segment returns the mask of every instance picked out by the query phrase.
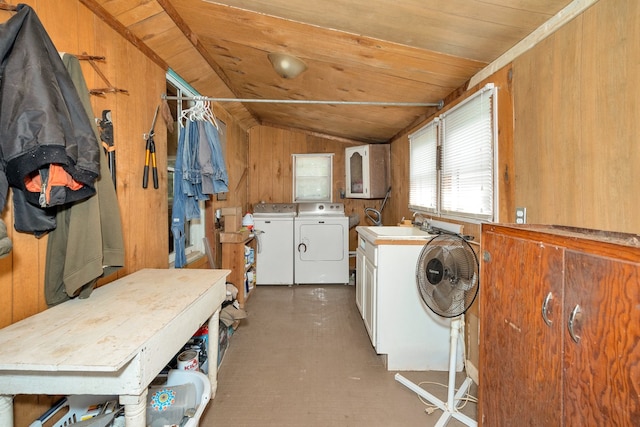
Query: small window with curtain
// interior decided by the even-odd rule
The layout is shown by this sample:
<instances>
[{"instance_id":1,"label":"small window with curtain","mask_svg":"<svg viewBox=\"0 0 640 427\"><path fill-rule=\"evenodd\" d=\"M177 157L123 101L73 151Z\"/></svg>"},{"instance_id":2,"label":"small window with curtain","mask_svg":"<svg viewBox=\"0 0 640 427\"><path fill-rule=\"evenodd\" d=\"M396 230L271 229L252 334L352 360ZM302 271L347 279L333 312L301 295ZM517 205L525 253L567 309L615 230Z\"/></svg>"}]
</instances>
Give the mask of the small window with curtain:
<instances>
[{"instance_id":1,"label":"small window with curtain","mask_svg":"<svg viewBox=\"0 0 640 427\"><path fill-rule=\"evenodd\" d=\"M332 202L333 160L334 153L313 153L311 154L292 154L293 166L293 201L297 203L300 202Z\"/></svg>"},{"instance_id":2,"label":"small window with curtain","mask_svg":"<svg viewBox=\"0 0 640 427\"><path fill-rule=\"evenodd\" d=\"M496 88L490 84L409 136L410 144L410 185L409 208L416 211L434 214L440 216L468 220L493 221L495 208L494 181L494 174L496 127Z\"/></svg>"}]
</instances>

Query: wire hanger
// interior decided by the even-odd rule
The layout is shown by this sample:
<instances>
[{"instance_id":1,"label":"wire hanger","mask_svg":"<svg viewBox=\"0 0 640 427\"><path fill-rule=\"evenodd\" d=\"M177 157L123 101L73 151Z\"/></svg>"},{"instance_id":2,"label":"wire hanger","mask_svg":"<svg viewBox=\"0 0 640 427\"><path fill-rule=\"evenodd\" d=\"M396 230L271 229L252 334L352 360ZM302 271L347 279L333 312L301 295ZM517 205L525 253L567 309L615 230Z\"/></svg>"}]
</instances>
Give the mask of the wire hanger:
<instances>
[{"instance_id":1,"label":"wire hanger","mask_svg":"<svg viewBox=\"0 0 640 427\"><path fill-rule=\"evenodd\" d=\"M207 100L202 100L205 104L205 109L204 111L206 120L207 120L212 123L217 130L220 131L220 127L219 127L217 119L211 107L211 103Z\"/></svg>"},{"instance_id":2,"label":"wire hanger","mask_svg":"<svg viewBox=\"0 0 640 427\"><path fill-rule=\"evenodd\" d=\"M210 106L210 102L204 97L197 97L193 97L194 104L189 108L182 111L179 123L184 127L183 120L196 121L209 121L219 132L220 129L215 116Z\"/></svg>"}]
</instances>

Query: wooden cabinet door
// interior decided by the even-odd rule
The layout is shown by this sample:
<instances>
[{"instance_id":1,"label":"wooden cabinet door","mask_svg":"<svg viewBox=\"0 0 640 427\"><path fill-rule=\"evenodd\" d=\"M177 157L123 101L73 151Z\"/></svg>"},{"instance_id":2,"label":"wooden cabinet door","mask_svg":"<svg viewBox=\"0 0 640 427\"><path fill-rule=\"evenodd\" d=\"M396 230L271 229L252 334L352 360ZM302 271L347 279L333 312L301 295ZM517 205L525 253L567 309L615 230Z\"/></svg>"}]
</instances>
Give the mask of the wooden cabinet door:
<instances>
[{"instance_id":1,"label":"wooden cabinet door","mask_svg":"<svg viewBox=\"0 0 640 427\"><path fill-rule=\"evenodd\" d=\"M565 337L565 370L564 401L566 426L637 426L640 421L640 264L574 252L566 251L565 300L565 314L567 318L578 304L580 313L574 323L574 334L580 337L576 344L567 330Z\"/></svg>"},{"instance_id":2,"label":"wooden cabinet door","mask_svg":"<svg viewBox=\"0 0 640 427\"><path fill-rule=\"evenodd\" d=\"M487 232L482 235L482 257L480 292L480 391L479 424L492 427L533 426L558 426L562 424L562 337L563 333L562 292L562 249L521 238ZM548 306L550 326L545 323L542 317L542 303L550 292L552 296Z\"/></svg>"}]
</instances>

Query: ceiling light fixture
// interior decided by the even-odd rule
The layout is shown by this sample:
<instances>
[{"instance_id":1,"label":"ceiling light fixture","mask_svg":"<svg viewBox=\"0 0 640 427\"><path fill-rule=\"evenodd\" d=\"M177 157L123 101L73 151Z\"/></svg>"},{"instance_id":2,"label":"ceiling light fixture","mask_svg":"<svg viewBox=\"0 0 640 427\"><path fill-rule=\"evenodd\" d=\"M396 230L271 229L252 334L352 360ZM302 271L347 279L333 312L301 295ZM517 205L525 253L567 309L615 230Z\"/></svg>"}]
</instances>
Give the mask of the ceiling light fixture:
<instances>
[{"instance_id":1,"label":"ceiling light fixture","mask_svg":"<svg viewBox=\"0 0 640 427\"><path fill-rule=\"evenodd\" d=\"M268 58L277 74L284 78L289 79L295 78L307 69L306 65L303 61L296 57L288 54L280 53L269 53Z\"/></svg>"}]
</instances>

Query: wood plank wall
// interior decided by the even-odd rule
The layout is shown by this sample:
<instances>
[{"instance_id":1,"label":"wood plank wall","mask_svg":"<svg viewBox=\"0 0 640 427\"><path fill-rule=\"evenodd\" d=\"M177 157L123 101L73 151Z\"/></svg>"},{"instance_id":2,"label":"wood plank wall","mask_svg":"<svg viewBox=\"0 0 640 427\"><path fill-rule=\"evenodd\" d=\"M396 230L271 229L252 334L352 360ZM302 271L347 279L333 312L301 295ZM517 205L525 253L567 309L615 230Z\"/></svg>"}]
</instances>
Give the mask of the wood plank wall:
<instances>
[{"instance_id":1,"label":"wood plank wall","mask_svg":"<svg viewBox=\"0 0 640 427\"><path fill-rule=\"evenodd\" d=\"M117 194L122 220L127 259L126 266L117 275L125 275L144 267L166 267L168 263L166 236L156 231L166 228L167 207L166 186L166 140L163 123L157 124L158 167L162 184L159 190L140 188L145 146L143 134L149 131L155 108L165 87L165 72L75 0L48 1L39 0L27 2L36 12L58 50L78 54L85 53L106 57L105 61L96 62L113 86L127 90L129 94L113 93L91 97L95 116L99 118L103 109L112 109L118 180ZM9 256L0 260L0 327L10 324L46 308L43 292L43 285L47 236L37 240L34 236L13 231L11 195L8 204L2 215L9 229L14 248ZM103 88L107 86L88 63L82 61L82 66L89 88ZM5 20L12 15L6 11L3 15Z\"/></svg>"},{"instance_id":2,"label":"wood plank wall","mask_svg":"<svg viewBox=\"0 0 640 427\"><path fill-rule=\"evenodd\" d=\"M528 222L558 224L614 231L640 233L640 217L636 213L638 206L637 195L640 188L640 145L637 140L640 133L640 83L638 79L640 56L640 3L634 0L601 0L540 44L514 61L515 133L516 204L527 207Z\"/></svg>"},{"instance_id":3,"label":"wood plank wall","mask_svg":"<svg viewBox=\"0 0 640 427\"><path fill-rule=\"evenodd\" d=\"M364 212L365 206L379 209L382 203L382 199L376 199L368 200L340 198L340 191L344 191L346 187L345 178L345 147L363 145L363 143L314 135L299 131L265 126L257 126L249 130L249 177L248 200L250 207L262 201L277 203L290 203L293 199L292 154L327 153L334 153L333 164L333 202L344 202L346 215L358 215L360 219L360 225L372 225L365 219ZM349 231L350 243L350 250L354 251L356 247L357 235L354 227Z\"/></svg>"},{"instance_id":4,"label":"wood plank wall","mask_svg":"<svg viewBox=\"0 0 640 427\"><path fill-rule=\"evenodd\" d=\"M149 130L155 108L165 87L165 71L155 64L96 17L76 0L29 0L22 2L30 5L36 12L57 49L68 53L104 56L105 60L97 63L99 68L113 86L127 90L129 94L113 93L91 97L95 116L99 118L103 109L112 109L117 162L117 194L122 220L126 254L126 266L116 276L122 276L144 267L164 267L168 266L166 234L157 232L167 228L166 141L163 122L157 125L158 166L161 186L158 190L141 188L145 143L142 135ZM15 232L13 228L13 211L10 194L7 206L2 213L2 219L6 222L14 247L10 255L0 260L0 328L46 309L43 290L44 270L46 259L47 236L37 239L32 235ZM18 396L15 400L16 426L27 426L50 405L51 399L43 396ZM88 63L81 61L88 88L103 88L107 86ZM9 12L3 12L0 20L5 21L13 15Z\"/></svg>"},{"instance_id":5,"label":"wood plank wall","mask_svg":"<svg viewBox=\"0 0 640 427\"><path fill-rule=\"evenodd\" d=\"M638 205L636 195L640 188L640 146L637 142L640 124L637 118L640 107L640 83L637 78L640 55L640 44L632 42L640 39L640 3L632 0L601 0L582 14L485 81L497 83L499 90L499 214L500 222L514 222L515 206L526 206L528 223L555 224L632 233L640 233L640 217L633 214ZM406 133L392 142L392 202L384 216L386 225L403 216L408 216L408 191L399 189L408 181L408 139ZM474 87L451 104L447 103L445 110L466 97ZM476 235L475 228L467 224L464 231Z\"/></svg>"}]
</instances>

